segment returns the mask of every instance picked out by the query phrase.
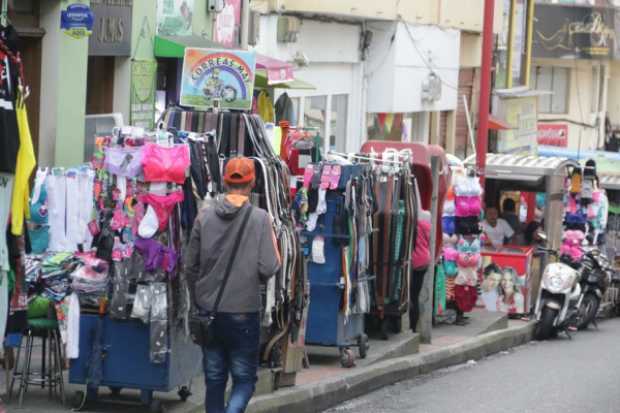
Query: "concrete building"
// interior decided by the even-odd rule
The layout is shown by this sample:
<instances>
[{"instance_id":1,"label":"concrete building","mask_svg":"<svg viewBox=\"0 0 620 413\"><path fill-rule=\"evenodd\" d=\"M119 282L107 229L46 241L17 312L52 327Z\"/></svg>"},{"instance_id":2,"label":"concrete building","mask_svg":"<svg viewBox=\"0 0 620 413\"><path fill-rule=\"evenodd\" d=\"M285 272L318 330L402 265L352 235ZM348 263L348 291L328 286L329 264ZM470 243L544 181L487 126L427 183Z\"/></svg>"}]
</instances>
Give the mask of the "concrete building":
<instances>
[{"instance_id":1,"label":"concrete building","mask_svg":"<svg viewBox=\"0 0 620 413\"><path fill-rule=\"evenodd\" d=\"M470 107L476 100L476 69L480 64L481 36L484 0L425 0L404 2L396 0L377 2L366 0L315 1L311 0L254 0L253 9L260 14L260 27L256 50L283 60L302 63L296 72L299 77L315 85L317 89L306 91L286 91L294 100L298 109L300 126L317 125L328 138L325 142L326 149L356 151L366 139L414 140L444 145L452 153L458 146L467 147L467 128L461 96L465 95ZM503 2L497 1L494 26L497 33L501 30ZM440 38L443 48L437 47L436 38ZM431 96L421 97L431 91Z\"/></svg>"},{"instance_id":2,"label":"concrete building","mask_svg":"<svg viewBox=\"0 0 620 413\"><path fill-rule=\"evenodd\" d=\"M175 82L175 72L169 73L165 58L157 62L155 51L159 32L182 39L186 38L201 39L208 45L212 37L214 15L208 12L207 0L179 1L175 0L9 0L9 17L21 38L20 49L25 63L26 77L33 92L28 100L30 123L40 166L66 166L79 164L85 160L85 149L90 141L90 133L86 132L86 116L113 113L122 114L124 123L154 123L156 86ZM94 15L93 33L90 37L73 38L61 30L61 15L70 4L84 4L90 7Z\"/></svg>"},{"instance_id":3,"label":"concrete building","mask_svg":"<svg viewBox=\"0 0 620 413\"><path fill-rule=\"evenodd\" d=\"M620 95L611 85L620 80L616 60L618 56L616 17L618 11L612 2L600 1L595 3L578 1L558 3L550 1L538 1L536 8L536 22L534 30L533 62L531 70L531 88L546 92L539 100L539 143L563 147L574 150L591 150L603 147L605 135L605 118L608 113L612 123L620 126Z\"/></svg>"}]
</instances>

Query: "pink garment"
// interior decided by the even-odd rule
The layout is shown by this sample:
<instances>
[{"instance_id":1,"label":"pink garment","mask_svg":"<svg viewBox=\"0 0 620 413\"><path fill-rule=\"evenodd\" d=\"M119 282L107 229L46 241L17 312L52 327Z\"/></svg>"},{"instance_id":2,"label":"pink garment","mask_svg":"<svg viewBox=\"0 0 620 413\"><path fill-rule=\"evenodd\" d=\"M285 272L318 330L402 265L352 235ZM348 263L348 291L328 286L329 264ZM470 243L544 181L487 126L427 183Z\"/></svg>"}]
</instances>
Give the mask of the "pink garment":
<instances>
[{"instance_id":1,"label":"pink garment","mask_svg":"<svg viewBox=\"0 0 620 413\"><path fill-rule=\"evenodd\" d=\"M186 177L186 172L190 164L190 157L188 145L182 144L169 147L165 147L151 143L145 145L142 161L144 177L146 182L173 182L179 184L183 184Z\"/></svg>"},{"instance_id":2,"label":"pink garment","mask_svg":"<svg viewBox=\"0 0 620 413\"><path fill-rule=\"evenodd\" d=\"M412 268L415 270L427 267L430 263L430 235L431 225L429 221L420 220L418 223L417 234L415 248L412 254L411 261L412 259Z\"/></svg>"},{"instance_id":3,"label":"pink garment","mask_svg":"<svg viewBox=\"0 0 620 413\"><path fill-rule=\"evenodd\" d=\"M140 201L150 205L154 208L158 220L159 230L162 231L166 229L170 215L176 205L184 200L184 193L180 190L164 196L150 193L144 194L139 197Z\"/></svg>"}]
</instances>

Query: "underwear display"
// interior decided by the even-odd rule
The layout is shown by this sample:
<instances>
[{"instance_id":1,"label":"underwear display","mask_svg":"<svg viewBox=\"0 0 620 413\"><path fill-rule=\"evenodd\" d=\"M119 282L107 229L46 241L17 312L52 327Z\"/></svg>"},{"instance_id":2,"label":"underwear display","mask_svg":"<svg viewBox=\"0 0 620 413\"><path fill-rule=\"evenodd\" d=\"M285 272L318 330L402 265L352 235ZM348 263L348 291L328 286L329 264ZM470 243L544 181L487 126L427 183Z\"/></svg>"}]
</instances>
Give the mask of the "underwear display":
<instances>
[{"instance_id":1,"label":"underwear display","mask_svg":"<svg viewBox=\"0 0 620 413\"><path fill-rule=\"evenodd\" d=\"M186 172L191 164L189 149L186 144L180 144L169 147L162 146L152 143L146 143L142 159L143 172L145 181L150 182L171 182L179 184L183 184L186 178Z\"/></svg>"},{"instance_id":2,"label":"underwear display","mask_svg":"<svg viewBox=\"0 0 620 413\"><path fill-rule=\"evenodd\" d=\"M112 174L129 178L137 178L142 172L143 147L105 147L105 157L104 166L106 170Z\"/></svg>"}]
</instances>

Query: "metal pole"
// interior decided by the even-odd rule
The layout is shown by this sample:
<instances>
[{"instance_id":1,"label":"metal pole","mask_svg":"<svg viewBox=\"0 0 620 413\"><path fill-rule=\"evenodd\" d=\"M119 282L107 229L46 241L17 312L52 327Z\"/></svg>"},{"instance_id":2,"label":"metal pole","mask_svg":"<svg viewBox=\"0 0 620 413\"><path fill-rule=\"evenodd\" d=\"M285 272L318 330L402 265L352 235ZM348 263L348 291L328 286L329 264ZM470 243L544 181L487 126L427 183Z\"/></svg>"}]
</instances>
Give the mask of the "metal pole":
<instances>
[{"instance_id":1,"label":"metal pole","mask_svg":"<svg viewBox=\"0 0 620 413\"><path fill-rule=\"evenodd\" d=\"M491 87L491 72L493 45L493 28L494 10L495 0L485 0L482 50L481 71L480 90L478 133L476 156L478 173L480 174L481 185L484 187L487 149L488 145L488 120L490 107Z\"/></svg>"},{"instance_id":2,"label":"metal pole","mask_svg":"<svg viewBox=\"0 0 620 413\"><path fill-rule=\"evenodd\" d=\"M516 17L516 0L511 0L509 10L509 29L508 34L507 57L506 80L505 87L509 89L513 87L513 75L512 68L514 60L513 53L514 52Z\"/></svg>"},{"instance_id":3,"label":"metal pole","mask_svg":"<svg viewBox=\"0 0 620 413\"><path fill-rule=\"evenodd\" d=\"M241 19L241 37L240 41L242 50L247 50L249 45L249 32L250 10L250 0L242 0Z\"/></svg>"},{"instance_id":4,"label":"metal pole","mask_svg":"<svg viewBox=\"0 0 620 413\"><path fill-rule=\"evenodd\" d=\"M525 86L530 87L530 78L532 62L532 56L533 34L534 27L535 9L535 0L528 0L527 9L527 40L526 38L525 71L524 76L525 82Z\"/></svg>"},{"instance_id":5,"label":"metal pole","mask_svg":"<svg viewBox=\"0 0 620 413\"><path fill-rule=\"evenodd\" d=\"M470 140L470 143L475 154L477 153L473 129L472 124L471 113L469 109L469 105L467 100L466 95L462 95L463 104L464 104L466 118L468 129L468 136Z\"/></svg>"},{"instance_id":6,"label":"metal pole","mask_svg":"<svg viewBox=\"0 0 620 413\"><path fill-rule=\"evenodd\" d=\"M438 212L439 186L439 157L432 155L431 160L432 186L431 211L431 223L430 240L429 240L431 260L427 272L425 273L423 285L419 302L421 307L420 312L420 338L422 343L431 343L432 335L432 321L433 317L434 289L435 264L436 258L436 248Z\"/></svg>"}]
</instances>

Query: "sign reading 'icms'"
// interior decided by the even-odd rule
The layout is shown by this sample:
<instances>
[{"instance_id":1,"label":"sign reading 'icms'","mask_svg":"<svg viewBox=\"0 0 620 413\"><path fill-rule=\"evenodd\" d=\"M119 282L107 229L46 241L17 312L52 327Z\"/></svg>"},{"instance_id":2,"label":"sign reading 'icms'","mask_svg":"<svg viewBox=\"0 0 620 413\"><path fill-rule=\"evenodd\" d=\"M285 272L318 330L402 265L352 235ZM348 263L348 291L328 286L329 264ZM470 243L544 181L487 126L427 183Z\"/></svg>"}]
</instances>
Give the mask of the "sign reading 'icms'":
<instances>
[{"instance_id":1,"label":"sign reading 'icms'","mask_svg":"<svg viewBox=\"0 0 620 413\"><path fill-rule=\"evenodd\" d=\"M209 108L218 107L224 109L247 110L251 108L253 95L256 59L253 52L190 48L185 49L180 104L184 106L203 108Z\"/></svg>"}]
</instances>

